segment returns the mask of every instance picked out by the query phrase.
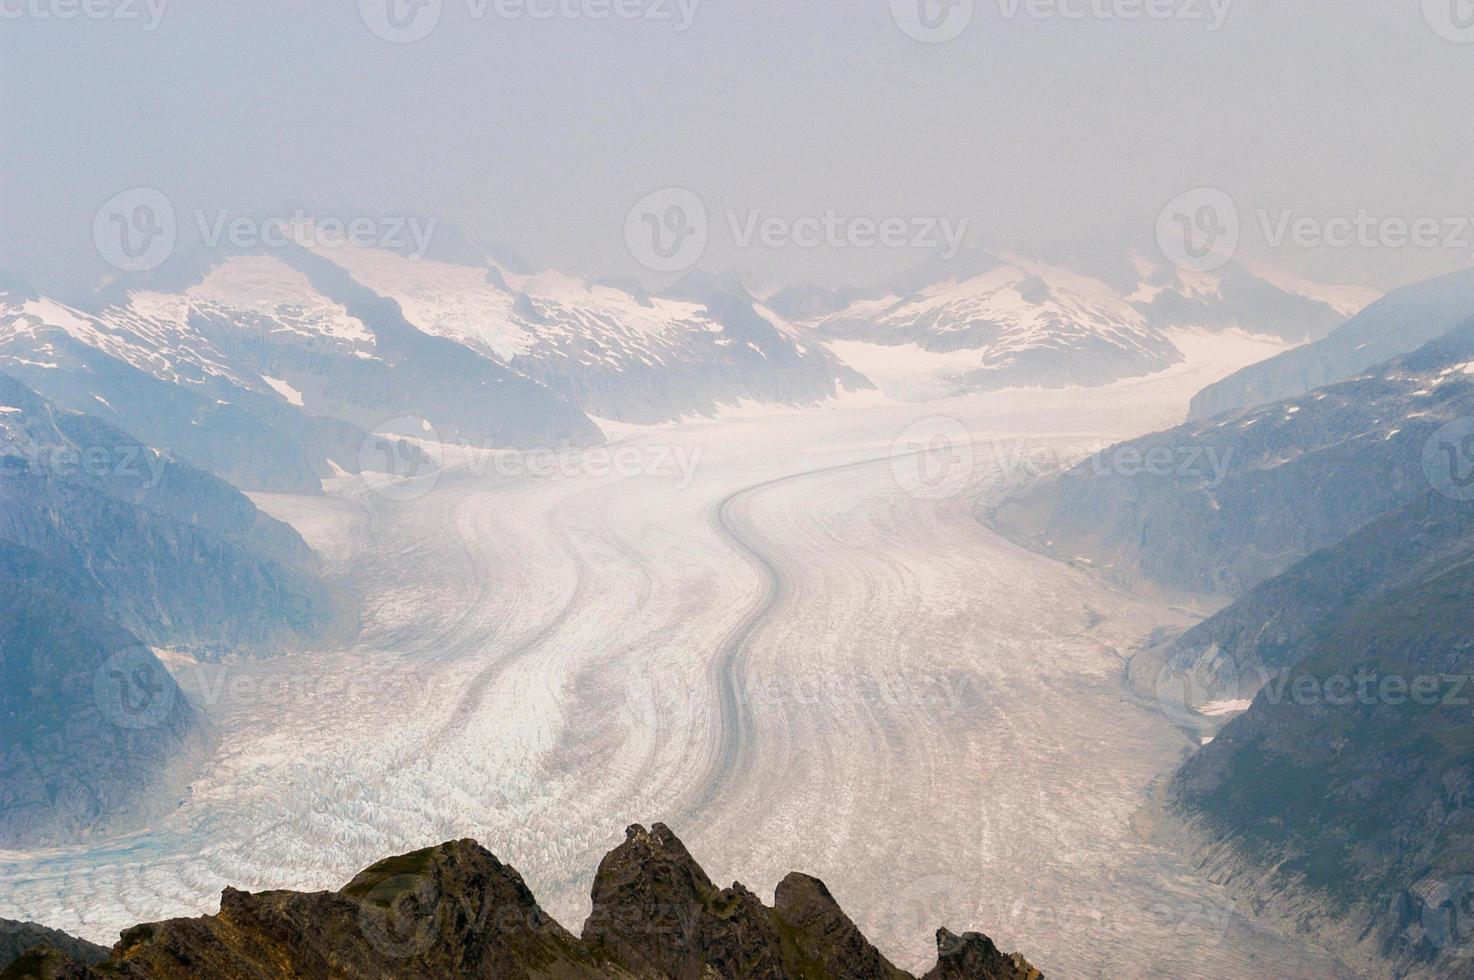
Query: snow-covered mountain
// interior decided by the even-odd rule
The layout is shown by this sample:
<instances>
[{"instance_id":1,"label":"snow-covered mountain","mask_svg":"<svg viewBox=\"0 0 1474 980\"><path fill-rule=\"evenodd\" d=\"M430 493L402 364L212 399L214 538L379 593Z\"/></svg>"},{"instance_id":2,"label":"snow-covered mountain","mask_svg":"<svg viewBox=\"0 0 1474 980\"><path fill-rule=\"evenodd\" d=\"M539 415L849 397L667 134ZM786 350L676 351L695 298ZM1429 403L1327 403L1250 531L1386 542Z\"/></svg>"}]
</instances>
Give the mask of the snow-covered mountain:
<instances>
[{"instance_id":1,"label":"snow-covered mountain","mask_svg":"<svg viewBox=\"0 0 1474 980\"><path fill-rule=\"evenodd\" d=\"M840 363L822 344L807 342L803 332L752 298L740 283L692 276L663 296L650 296L637 286L586 281L555 271L521 274L484 254L457 253L457 260L412 259L390 250L339 247L318 254L344 268L359 284L397 303L410 324L430 335L451 340L542 383L595 416L634 423L654 423L713 411L724 404L748 401L808 405L869 383Z\"/></svg>"},{"instance_id":2,"label":"snow-covered mountain","mask_svg":"<svg viewBox=\"0 0 1474 980\"><path fill-rule=\"evenodd\" d=\"M524 448L592 445L604 438L589 416L653 424L745 402L813 404L869 383L807 334L753 299L739 283L691 278L669 296L649 296L636 287L583 281L558 272L520 273L453 235L456 245L416 259L387 249L288 247L261 252L198 252L180 257L151 276L117 282L84 305L68 306L12 283L0 287L0 366L67 409L92 412L249 490L312 492L331 474L357 471L371 432L402 429L403 419L422 420L432 437L485 447Z\"/></svg>"},{"instance_id":3,"label":"snow-covered mountain","mask_svg":"<svg viewBox=\"0 0 1474 980\"><path fill-rule=\"evenodd\" d=\"M258 377L253 385L199 338L155 322L146 321L134 307L113 308L97 316L34 295L0 292L0 370L15 376L62 407L97 416L133 434L148 445L168 449L246 490L314 492L335 467L354 472L365 432L342 420L309 416Z\"/></svg>"},{"instance_id":4,"label":"snow-covered mountain","mask_svg":"<svg viewBox=\"0 0 1474 980\"><path fill-rule=\"evenodd\" d=\"M1191 417L1198 420L1299 395L1319 387L1348 379L1392 357L1409 352L1459 326L1474 315L1474 269L1464 269L1399 289L1370 305L1324 338L1244 369L1203 390L1192 400Z\"/></svg>"},{"instance_id":5,"label":"snow-covered mountain","mask_svg":"<svg viewBox=\"0 0 1474 980\"><path fill-rule=\"evenodd\" d=\"M1160 370L1182 360L1170 336L1175 329L1236 330L1297 341L1321 337L1377 296L1360 288L1324 286L1239 262L1216 274L1196 274L1151 262L1134 253L1062 248L1032 255L1008 251L970 253L951 264L918 271L895 288L867 295L855 291L783 290L768 300L774 308L850 351L846 344L881 345L945 373L959 389L992 389L1017 386L1096 385Z\"/></svg>"},{"instance_id":6,"label":"snow-covered mountain","mask_svg":"<svg viewBox=\"0 0 1474 980\"><path fill-rule=\"evenodd\" d=\"M322 478L340 471L356 472L369 434L406 415L423 420L443 439L512 448L597 443L602 435L582 412L546 387L464 347L421 332L406 323L395 305L362 288L338 267L301 250L281 254L215 256L186 287L130 284L99 295L95 309L86 311L17 290L0 293L0 370L8 371L64 407L95 413L154 445L168 448L247 489L311 492Z\"/></svg>"},{"instance_id":7,"label":"snow-covered mountain","mask_svg":"<svg viewBox=\"0 0 1474 980\"><path fill-rule=\"evenodd\" d=\"M1234 328L1288 339L1320 335L1370 295L1236 265L1210 277L1160 267L1124 251L976 252L918 271L878 294L789 289L758 300L740 281L693 274L657 296L632 285L583 279L555 271L530 273L445 229L424 258L388 249L291 245L262 252L199 251L179 256L153 275L117 282L85 304L67 305L0 282L0 367L64 407L97 415L246 489L313 493L327 476L360 470L370 435L412 420L438 439L502 448L590 445L603 438L590 416L648 425L747 403L810 405L871 385L866 373L905 374L911 363L929 378L922 394L1028 386L1096 385L1159 371L1182 360L1172 330Z\"/></svg>"},{"instance_id":8,"label":"snow-covered mountain","mask_svg":"<svg viewBox=\"0 0 1474 980\"><path fill-rule=\"evenodd\" d=\"M1214 272L1194 272L1136 257L1131 260L1140 280L1128 299L1157 328L1189 326L1218 330L1231 328L1302 344L1319 339L1381 297L1379 292L1359 286L1320 284L1261 263L1237 260Z\"/></svg>"},{"instance_id":9,"label":"snow-covered mountain","mask_svg":"<svg viewBox=\"0 0 1474 980\"><path fill-rule=\"evenodd\" d=\"M834 338L893 346L909 346L936 353L970 352L975 354L957 380L966 387L989 389L1028 385L1102 384L1119 378L1160 370L1180 360L1180 353L1137 309L1101 281L1058 268L1013 257L970 277L940 281L907 296L892 295L857 300L840 310L809 321L820 333Z\"/></svg>"}]
</instances>

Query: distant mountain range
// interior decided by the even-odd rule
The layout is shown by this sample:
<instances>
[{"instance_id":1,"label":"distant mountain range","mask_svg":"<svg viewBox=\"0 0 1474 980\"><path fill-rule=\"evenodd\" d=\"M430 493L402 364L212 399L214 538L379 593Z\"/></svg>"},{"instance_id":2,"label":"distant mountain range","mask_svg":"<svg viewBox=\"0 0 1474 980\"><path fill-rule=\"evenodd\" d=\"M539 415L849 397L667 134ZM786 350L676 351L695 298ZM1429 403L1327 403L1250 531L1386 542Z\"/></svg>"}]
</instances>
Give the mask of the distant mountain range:
<instances>
[{"instance_id":1,"label":"distant mountain range","mask_svg":"<svg viewBox=\"0 0 1474 980\"><path fill-rule=\"evenodd\" d=\"M970 252L951 263L930 266L884 291L787 289L770 297L768 305L824 337L896 348L898 358L911 351L950 355L951 379L958 391L1037 386L1100 385L1161 370L1183 360L1170 335L1175 329L1236 330L1298 342L1323 336L1377 295L1367 290L1324 286L1235 264L1214 275L1188 273L1124 252L1064 250L1027 255L1002 250Z\"/></svg>"},{"instance_id":2,"label":"distant mountain range","mask_svg":"<svg viewBox=\"0 0 1474 980\"><path fill-rule=\"evenodd\" d=\"M367 868L337 893L247 893L226 889L218 915L132 927L101 962L88 944L34 931L37 946L4 965L3 980L123 977L139 980L258 980L265 977L441 978L463 980L914 980L892 964L862 935L821 881L792 873L777 886L774 907L767 907L741 883L719 889L666 826L650 828L630 827L624 842L601 861L593 886L591 914L577 937L544 913L519 873L471 840L460 841L389 859ZM938 931L938 962L923 980L1043 980L1021 955L1005 955L983 934Z\"/></svg>"},{"instance_id":3,"label":"distant mountain range","mask_svg":"<svg viewBox=\"0 0 1474 980\"><path fill-rule=\"evenodd\" d=\"M392 249L295 245L251 251L215 249L180 254L153 273L121 279L84 302L70 305L36 294L14 276L0 276L0 367L63 407L93 414L247 490L312 494L324 479L378 467L371 434L421 426L426 437L493 448L581 447L603 441L593 418L653 425L743 404L810 405L874 386L834 343L860 342L904 360L912 350L943 356L945 382L959 391L1022 386L1096 385L1158 371L1181 360L1173 329L1235 329L1292 340L1318 339L1376 294L1320 285L1237 265L1215 276L1190 275L1120 252L1078 250L1032 257L986 250L923 266L887 289L869 293L790 288L761 300L736 279L693 274L656 296L636 285L586 279L554 271L531 273L440 225L429 254L414 258Z\"/></svg>"}]
</instances>

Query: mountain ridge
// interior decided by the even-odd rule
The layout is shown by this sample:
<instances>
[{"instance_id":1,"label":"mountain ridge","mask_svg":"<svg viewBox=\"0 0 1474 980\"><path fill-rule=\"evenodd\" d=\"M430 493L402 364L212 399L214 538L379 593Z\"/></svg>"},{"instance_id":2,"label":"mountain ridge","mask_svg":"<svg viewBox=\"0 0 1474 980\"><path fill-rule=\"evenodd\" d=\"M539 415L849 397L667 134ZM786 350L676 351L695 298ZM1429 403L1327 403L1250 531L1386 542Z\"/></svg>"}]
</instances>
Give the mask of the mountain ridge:
<instances>
[{"instance_id":1,"label":"mountain ridge","mask_svg":"<svg viewBox=\"0 0 1474 980\"><path fill-rule=\"evenodd\" d=\"M438 977L495 980L715 980L915 980L892 965L865 939L818 879L792 873L777 887L774 907L768 907L739 883L720 890L667 826L628 827L625 840L602 860L592 888L593 908L578 937L543 912L521 875L474 841L461 840L381 861L359 873L337 893L249 892L225 889L216 915L135 926L125 930L105 961L91 966L46 946L28 951L0 973L2 980L33 978L172 980L202 976L217 980L313 977L376 978ZM1019 954L1004 955L985 935L938 930L938 964L922 980L1044 980Z\"/></svg>"}]
</instances>

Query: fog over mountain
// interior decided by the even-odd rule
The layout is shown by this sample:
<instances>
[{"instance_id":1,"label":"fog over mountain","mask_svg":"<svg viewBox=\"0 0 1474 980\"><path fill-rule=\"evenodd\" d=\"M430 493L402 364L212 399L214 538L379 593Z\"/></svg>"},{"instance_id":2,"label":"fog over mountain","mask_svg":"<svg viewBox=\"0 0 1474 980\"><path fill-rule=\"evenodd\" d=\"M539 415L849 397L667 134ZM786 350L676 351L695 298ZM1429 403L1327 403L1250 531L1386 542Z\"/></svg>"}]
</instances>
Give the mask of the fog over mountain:
<instances>
[{"instance_id":1,"label":"fog over mountain","mask_svg":"<svg viewBox=\"0 0 1474 980\"><path fill-rule=\"evenodd\" d=\"M96 209L120 190L149 185L167 194L197 237L196 214L286 212L299 205L327 213L440 216L543 265L601 277L651 274L628 255L621 234L630 207L665 186L695 190L712 218L705 270L741 269L763 283L871 286L915 261L915 249L738 247L731 228L750 216L946 217L988 244L1149 240L1158 212L1178 193L1205 185L1225 189L1242 209L1245 245L1314 279L1389 288L1466 262L1474 244L1457 249L1269 246L1282 216L1466 217L1474 134L1441 121L1447 98L1467 81L1467 50L1442 38L1423 13L1368 0L1295 9L1265 0L1169 4L1172 18L1073 16L1084 4L1025 5L966 2L967 27L946 44L908 37L887 2L865 3L842 16L825 4L640 3L641 17L533 17L540 3L494 6L446 0L431 32L414 43L389 43L370 31L353 3L307 9L285 0L244 5L167 4L155 30L142 3L136 19L19 19L0 38L0 121L11 138L0 215L0 267L30 271L39 288L66 296L106 275L87 238Z\"/></svg>"}]
</instances>

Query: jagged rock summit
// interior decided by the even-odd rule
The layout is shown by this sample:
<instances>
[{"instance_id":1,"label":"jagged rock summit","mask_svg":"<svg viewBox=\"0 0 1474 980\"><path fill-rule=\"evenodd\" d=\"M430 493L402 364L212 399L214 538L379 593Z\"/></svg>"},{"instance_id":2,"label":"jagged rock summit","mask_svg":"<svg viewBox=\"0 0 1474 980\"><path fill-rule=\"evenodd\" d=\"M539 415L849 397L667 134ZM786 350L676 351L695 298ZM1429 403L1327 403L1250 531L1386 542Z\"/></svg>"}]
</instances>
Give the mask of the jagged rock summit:
<instances>
[{"instance_id":1,"label":"jagged rock summit","mask_svg":"<svg viewBox=\"0 0 1474 980\"><path fill-rule=\"evenodd\" d=\"M779 884L772 909L739 883L719 889L667 826L630 826L624 842L602 860L593 885L593 910L578 938L544 913L519 873L473 841L459 841L378 862L336 893L246 892L226 889L217 915L136 926L124 932L106 960L88 965L51 946L30 950L9 966L0 980L24 978L191 980L290 978L373 980L432 977L474 980L749 980L915 980L892 964L863 936L819 879L792 873ZM1042 975L1018 955L1007 956L982 934L955 936L943 928L938 933L939 961L922 980L1042 980Z\"/></svg>"}]
</instances>

